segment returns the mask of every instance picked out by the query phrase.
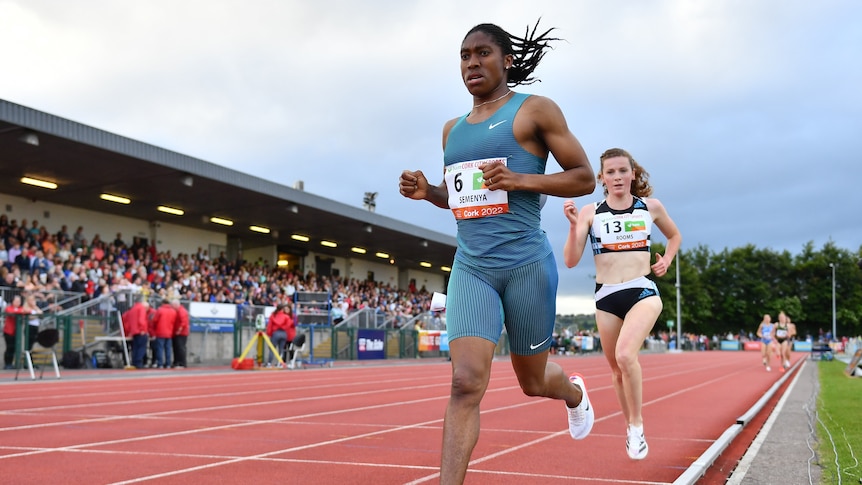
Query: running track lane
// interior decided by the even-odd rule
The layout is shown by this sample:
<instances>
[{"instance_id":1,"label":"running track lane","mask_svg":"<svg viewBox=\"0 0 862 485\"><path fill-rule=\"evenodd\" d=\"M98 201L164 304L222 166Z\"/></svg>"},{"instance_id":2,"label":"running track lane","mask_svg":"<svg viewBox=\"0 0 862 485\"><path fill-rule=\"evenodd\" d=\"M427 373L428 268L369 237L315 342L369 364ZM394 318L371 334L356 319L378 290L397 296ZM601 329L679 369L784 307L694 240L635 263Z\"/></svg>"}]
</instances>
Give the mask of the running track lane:
<instances>
[{"instance_id":1,"label":"running track lane","mask_svg":"<svg viewBox=\"0 0 862 485\"><path fill-rule=\"evenodd\" d=\"M129 371L98 374L65 372L63 380L11 381L13 373L0 373L0 465L4 482L9 483L251 483L378 484L436 483L443 414L447 400L451 367L446 361L418 361L409 365L362 365L290 371ZM673 482L781 377L781 371L765 372L757 352L710 352L640 355L644 376L644 414L650 453L647 459L636 463L626 457L624 425L604 357L551 357L568 371L584 373L597 419L591 435L583 441L570 440L562 402L527 398L520 392L508 359L496 360L482 410L482 433L473 455L466 483L521 484L601 483L664 484ZM702 480L722 484L760 426L755 420L728 450Z\"/></svg>"}]
</instances>

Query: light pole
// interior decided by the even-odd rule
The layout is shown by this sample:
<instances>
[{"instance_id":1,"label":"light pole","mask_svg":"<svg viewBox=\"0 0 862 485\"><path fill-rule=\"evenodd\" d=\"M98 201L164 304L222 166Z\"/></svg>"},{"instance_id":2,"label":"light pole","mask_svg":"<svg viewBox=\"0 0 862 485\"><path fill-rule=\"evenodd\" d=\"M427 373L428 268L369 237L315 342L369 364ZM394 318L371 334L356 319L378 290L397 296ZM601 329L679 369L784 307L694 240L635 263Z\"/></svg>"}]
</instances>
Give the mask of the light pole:
<instances>
[{"instance_id":1,"label":"light pole","mask_svg":"<svg viewBox=\"0 0 862 485\"><path fill-rule=\"evenodd\" d=\"M838 263L830 263L829 265L832 270L832 336L834 340L837 340L836 325L836 284L835 269Z\"/></svg>"},{"instance_id":2,"label":"light pole","mask_svg":"<svg viewBox=\"0 0 862 485\"><path fill-rule=\"evenodd\" d=\"M680 294L681 290L680 273L680 260L681 262L679 251L676 256L675 267L676 265L676 281L675 285L676 291L676 303L677 325L677 341L678 347L680 351L682 350L681 343L681 302Z\"/></svg>"}]
</instances>

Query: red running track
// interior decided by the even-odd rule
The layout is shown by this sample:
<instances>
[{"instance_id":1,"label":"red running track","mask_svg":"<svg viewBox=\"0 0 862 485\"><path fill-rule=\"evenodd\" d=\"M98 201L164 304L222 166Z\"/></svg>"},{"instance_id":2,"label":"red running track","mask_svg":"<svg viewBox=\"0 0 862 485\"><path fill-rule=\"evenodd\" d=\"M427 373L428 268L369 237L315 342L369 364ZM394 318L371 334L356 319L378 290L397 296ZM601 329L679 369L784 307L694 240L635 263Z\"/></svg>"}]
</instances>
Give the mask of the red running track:
<instances>
[{"instance_id":1,"label":"red running track","mask_svg":"<svg viewBox=\"0 0 862 485\"><path fill-rule=\"evenodd\" d=\"M7 483L119 484L132 483L188 484L205 483L398 484L437 483L443 415L448 398L451 364L437 359L338 366L287 371L237 371L219 368L166 371L65 371L62 380L12 381L14 373L0 372L0 481ZM569 436L562 402L526 397L521 393L507 358L494 363L488 391L482 405L482 430L465 483L522 484L665 484L673 482L783 375L780 371L765 372L758 352L711 352L641 354L644 379L644 419L650 453L646 460L635 463L626 456L624 426L604 356L552 357L568 371L584 374L597 421L589 438L574 442ZM757 432L752 428L738 438L702 481L723 483Z\"/></svg>"}]
</instances>

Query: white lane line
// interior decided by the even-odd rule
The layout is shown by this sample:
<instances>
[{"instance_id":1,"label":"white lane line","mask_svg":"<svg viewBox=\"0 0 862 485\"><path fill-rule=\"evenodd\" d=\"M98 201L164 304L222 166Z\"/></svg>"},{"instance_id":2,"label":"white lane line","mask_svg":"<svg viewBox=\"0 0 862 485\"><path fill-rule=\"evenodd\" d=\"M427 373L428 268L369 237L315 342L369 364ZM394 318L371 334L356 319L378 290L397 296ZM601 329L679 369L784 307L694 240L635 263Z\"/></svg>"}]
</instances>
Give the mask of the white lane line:
<instances>
[{"instance_id":1,"label":"white lane line","mask_svg":"<svg viewBox=\"0 0 862 485\"><path fill-rule=\"evenodd\" d=\"M249 456L232 458L222 462L168 472L117 483L135 483L238 462L263 459L278 454L307 449L409 429L422 427L442 423L442 418L414 424L316 443ZM263 421L254 421L162 434L54 448L47 448L28 453L16 454L19 456L60 451L82 451L83 448L185 435L216 430L258 425ZM267 421L270 424L314 417L412 404L449 398L448 395L395 403L389 403L358 408L344 409ZM687 388L647 402L645 406L685 393L727 378L742 371L726 374L693 387ZM543 437L521 446L475 460L471 464L480 463L545 440L564 435L568 430L564 430ZM502 411L545 402L545 400L536 400L523 403L486 410L482 414ZM691 372L690 370L672 372L663 376L653 377L647 380L664 379ZM169 411L151 414L160 415L195 412L195 410L184 409L177 411ZM199 409L203 410L233 408L249 404L234 404L226 406L217 406ZM490 390L489 392L505 392L519 389L518 385ZM294 401L296 400L279 400L262 403L266 405ZM619 416L620 411L598 419L600 421ZM307 398L309 400L337 397L330 395ZM611 385L592 389L596 391L610 389ZM434 387L430 385L398 389L405 390L415 388ZM104 419L129 419L126 416ZM357 393L348 393L341 396L349 396ZM6 455L2 459L17 455Z\"/></svg>"}]
</instances>

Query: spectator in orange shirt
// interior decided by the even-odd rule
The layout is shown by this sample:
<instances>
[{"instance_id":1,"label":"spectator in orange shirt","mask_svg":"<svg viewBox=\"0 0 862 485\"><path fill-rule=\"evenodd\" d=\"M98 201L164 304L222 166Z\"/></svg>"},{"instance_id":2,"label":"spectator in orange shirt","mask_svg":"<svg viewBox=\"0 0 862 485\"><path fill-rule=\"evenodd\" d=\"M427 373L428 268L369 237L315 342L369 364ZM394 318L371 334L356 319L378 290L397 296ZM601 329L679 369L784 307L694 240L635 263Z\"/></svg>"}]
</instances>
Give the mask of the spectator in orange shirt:
<instances>
[{"instance_id":1,"label":"spectator in orange shirt","mask_svg":"<svg viewBox=\"0 0 862 485\"><path fill-rule=\"evenodd\" d=\"M58 245L56 241L56 236L49 235L45 230L44 235L40 233L40 237L41 239L40 243L43 251L48 257L50 260L52 255L56 254L59 249ZM44 230L44 227L41 229Z\"/></svg>"},{"instance_id":2,"label":"spectator in orange shirt","mask_svg":"<svg viewBox=\"0 0 862 485\"><path fill-rule=\"evenodd\" d=\"M171 306L177 311L177 317L175 322L174 335L172 341L174 357L173 360L173 367L178 368L183 368L187 367L187 350L186 346L188 337L190 330L190 318L188 312L178 299L172 299Z\"/></svg>"},{"instance_id":3,"label":"spectator in orange shirt","mask_svg":"<svg viewBox=\"0 0 862 485\"><path fill-rule=\"evenodd\" d=\"M154 329L154 335L156 339L156 366L160 368L168 368L172 359L172 339L178 315L176 310L168 302L164 302L158 309L153 318L152 326Z\"/></svg>"},{"instance_id":4,"label":"spectator in orange shirt","mask_svg":"<svg viewBox=\"0 0 862 485\"><path fill-rule=\"evenodd\" d=\"M93 241L90 254L93 259L97 261L101 261L104 259L105 255L104 243Z\"/></svg>"}]
</instances>

